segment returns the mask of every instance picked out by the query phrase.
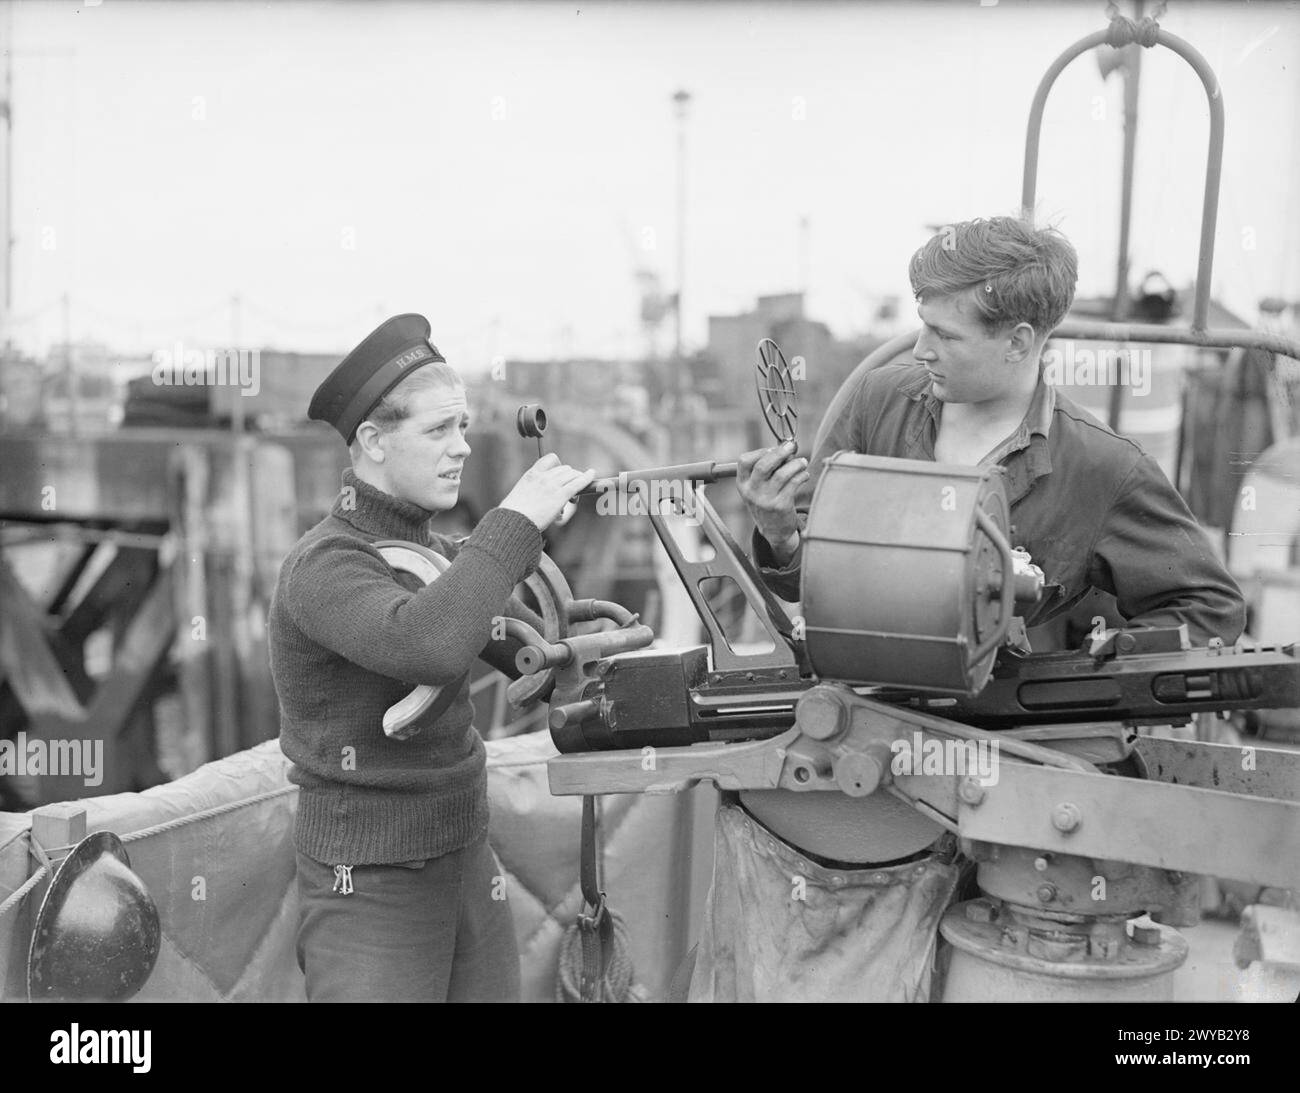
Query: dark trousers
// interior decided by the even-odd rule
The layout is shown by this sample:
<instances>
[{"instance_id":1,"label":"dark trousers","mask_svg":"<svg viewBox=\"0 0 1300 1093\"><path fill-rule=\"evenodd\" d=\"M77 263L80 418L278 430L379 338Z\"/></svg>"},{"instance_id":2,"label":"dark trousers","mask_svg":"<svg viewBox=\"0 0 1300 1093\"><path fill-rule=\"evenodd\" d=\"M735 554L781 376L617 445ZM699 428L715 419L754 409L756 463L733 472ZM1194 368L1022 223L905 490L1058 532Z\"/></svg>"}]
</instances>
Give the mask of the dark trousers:
<instances>
[{"instance_id":1,"label":"dark trousers","mask_svg":"<svg viewBox=\"0 0 1300 1093\"><path fill-rule=\"evenodd\" d=\"M333 866L297 853L297 886L300 908L297 953L310 1001L518 1001L520 992L519 958L510 910L505 898L505 880L485 839L476 844L423 863L353 866L348 876L340 875Z\"/></svg>"}]
</instances>

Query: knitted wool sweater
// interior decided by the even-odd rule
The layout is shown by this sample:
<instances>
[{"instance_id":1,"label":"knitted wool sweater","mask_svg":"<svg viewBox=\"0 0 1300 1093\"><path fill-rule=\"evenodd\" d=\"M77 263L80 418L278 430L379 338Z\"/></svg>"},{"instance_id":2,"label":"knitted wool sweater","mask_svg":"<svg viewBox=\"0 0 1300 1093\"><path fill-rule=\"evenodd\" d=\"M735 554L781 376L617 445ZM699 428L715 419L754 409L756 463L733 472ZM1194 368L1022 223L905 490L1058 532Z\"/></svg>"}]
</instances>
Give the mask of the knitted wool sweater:
<instances>
[{"instance_id":1,"label":"knitted wool sweater","mask_svg":"<svg viewBox=\"0 0 1300 1093\"><path fill-rule=\"evenodd\" d=\"M543 545L539 529L523 514L499 507L488 512L467 539L458 543L429 530L430 512L361 481L350 469L343 472L343 489L328 515L300 539L282 564L268 619L270 663L280 705L282 750L293 763L289 778L301 787L295 829L297 850L325 864L403 863L440 856L476 842L487 831L485 749L473 725L467 673L478 656L516 677L513 640L490 641L493 617L511 614L541 628L541 621L510 593L536 565ZM450 685L459 684L452 704L408 740L392 740L381 730L384 711L418 684ZM392 571L371 543L396 538L424 545L451 559L451 567L426 587L415 576Z\"/></svg>"}]
</instances>

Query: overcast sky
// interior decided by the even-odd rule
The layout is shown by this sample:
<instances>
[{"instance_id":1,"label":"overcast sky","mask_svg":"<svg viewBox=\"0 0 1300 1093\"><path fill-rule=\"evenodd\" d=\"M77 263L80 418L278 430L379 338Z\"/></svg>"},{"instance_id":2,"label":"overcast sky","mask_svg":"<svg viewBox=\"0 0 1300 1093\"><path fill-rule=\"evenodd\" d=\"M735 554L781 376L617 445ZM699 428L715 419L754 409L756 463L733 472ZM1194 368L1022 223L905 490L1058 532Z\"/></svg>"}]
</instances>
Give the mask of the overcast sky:
<instances>
[{"instance_id":1,"label":"overcast sky","mask_svg":"<svg viewBox=\"0 0 1300 1093\"><path fill-rule=\"evenodd\" d=\"M176 341L228 345L236 331L229 297L242 297L237 331L243 345L345 351L388 313L423 311L449 360L472 372L494 356L635 355L640 347L633 263L647 257L672 284L675 267L675 133L670 94L689 89L686 344L702 344L708 314L745 310L756 296L801 285L799 218L806 216L809 311L844 336L863 330L880 294L908 296L905 263L932 223L1017 210L1029 100L1044 69L1067 44L1105 25L1104 3L736 4L467 4L129 2L110 0L92 6L28 1L13 5L14 307L18 343L33 351L62 336L61 293L71 294L72 333L143 353ZM1161 24L1199 48L1220 73L1228 119L1214 289L1250 318L1259 295L1300 296L1300 11L1294 3L1173 3ZM1109 292L1115 275L1122 89L1083 57L1061 76L1047 110L1038 213L1061 227L1080 249L1082 292ZM1204 93L1191 70L1167 50L1145 52L1132 253L1137 272L1156 265L1180 282L1194 273L1207 133Z\"/></svg>"}]
</instances>

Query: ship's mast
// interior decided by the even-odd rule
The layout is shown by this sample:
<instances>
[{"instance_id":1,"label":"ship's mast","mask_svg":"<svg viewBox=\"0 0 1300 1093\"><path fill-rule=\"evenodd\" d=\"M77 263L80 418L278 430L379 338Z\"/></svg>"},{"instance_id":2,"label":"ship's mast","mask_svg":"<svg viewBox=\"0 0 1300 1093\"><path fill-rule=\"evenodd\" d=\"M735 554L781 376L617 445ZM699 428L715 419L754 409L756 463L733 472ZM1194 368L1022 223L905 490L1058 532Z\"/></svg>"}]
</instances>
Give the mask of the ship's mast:
<instances>
[{"instance_id":1,"label":"ship's mast","mask_svg":"<svg viewBox=\"0 0 1300 1093\"><path fill-rule=\"evenodd\" d=\"M3 10L0 25L3 29L0 44L0 65L3 69L0 87L0 160L0 184L3 188L0 197L0 274L3 279L0 289L0 349L7 348L12 340L11 320L12 292L12 125L11 119L13 38L12 33L12 2L6 2L0 5Z\"/></svg>"}]
</instances>

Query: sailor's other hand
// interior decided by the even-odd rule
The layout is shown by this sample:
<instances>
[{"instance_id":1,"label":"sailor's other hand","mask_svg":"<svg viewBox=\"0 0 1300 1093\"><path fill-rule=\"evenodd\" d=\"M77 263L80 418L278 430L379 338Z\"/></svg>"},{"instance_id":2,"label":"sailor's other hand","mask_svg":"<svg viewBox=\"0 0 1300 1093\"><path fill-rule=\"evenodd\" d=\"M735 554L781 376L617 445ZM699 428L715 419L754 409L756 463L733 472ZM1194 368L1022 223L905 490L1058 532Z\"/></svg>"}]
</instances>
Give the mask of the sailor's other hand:
<instances>
[{"instance_id":1,"label":"sailor's other hand","mask_svg":"<svg viewBox=\"0 0 1300 1093\"><path fill-rule=\"evenodd\" d=\"M554 522L570 500L593 481L596 472L592 469L580 471L562 463L555 453L547 453L530 467L501 502L500 507L514 510L526 516L542 531Z\"/></svg>"},{"instance_id":2,"label":"sailor's other hand","mask_svg":"<svg viewBox=\"0 0 1300 1093\"><path fill-rule=\"evenodd\" d=\"M798 521L796 513L796 497L800 488L809 481L808 459L795 456L796 446L788 441L779 446L745 453L739 458L737 468L737 485L742 498L759 531L783 561L788 559L797 544Z\"/></svg>"}]
</instances>

